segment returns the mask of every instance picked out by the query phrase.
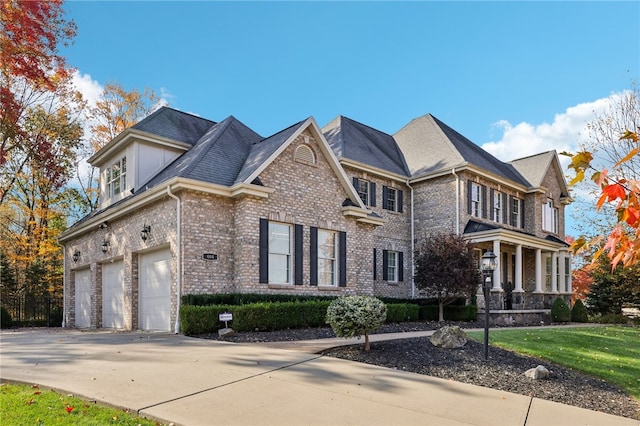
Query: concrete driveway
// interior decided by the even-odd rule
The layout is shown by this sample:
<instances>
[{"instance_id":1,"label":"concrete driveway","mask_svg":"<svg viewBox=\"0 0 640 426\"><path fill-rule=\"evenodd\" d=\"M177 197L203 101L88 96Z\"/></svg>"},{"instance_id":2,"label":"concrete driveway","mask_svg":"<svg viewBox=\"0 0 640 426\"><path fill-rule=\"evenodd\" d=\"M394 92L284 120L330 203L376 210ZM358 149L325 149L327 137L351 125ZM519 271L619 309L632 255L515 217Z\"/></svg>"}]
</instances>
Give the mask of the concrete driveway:
<instances>
[{"instance_id":1,"label":"concrete driveway","mask_svg":"<svg viewBox=\"0 0 640 426\"><path fill-rule=\"evenodd\" d=\"M0 379L39 384L107 404L128 409L163 422L186 425L520 425L532 426L567 425L640 425L637 421L500 391L409 373L301 352L258 345L219 342L163 333L88 332L50 329L7 331L0 332Z\"/></svg>"}]
</instances>

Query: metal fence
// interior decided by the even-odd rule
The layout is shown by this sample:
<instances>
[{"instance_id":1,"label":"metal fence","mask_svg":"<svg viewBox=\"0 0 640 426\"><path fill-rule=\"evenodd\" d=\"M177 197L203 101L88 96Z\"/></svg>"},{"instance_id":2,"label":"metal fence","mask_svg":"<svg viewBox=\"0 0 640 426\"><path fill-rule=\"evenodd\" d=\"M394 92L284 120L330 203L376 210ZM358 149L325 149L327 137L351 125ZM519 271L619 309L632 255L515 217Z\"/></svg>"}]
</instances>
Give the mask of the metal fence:
<instances>
[{"instance_id":1,"label":"metal fence","mask_svg":"<svg viewBox=\"0 0 640 426\"><path fill-rule=\"evenodd\" d=\"M27 294L18 296L2 296L1 304L10 314L14 324L24 326L35 326L60 327L62 323L63 311L63 296L47 296L31 295Z\"/></svg>"}]
</instances>

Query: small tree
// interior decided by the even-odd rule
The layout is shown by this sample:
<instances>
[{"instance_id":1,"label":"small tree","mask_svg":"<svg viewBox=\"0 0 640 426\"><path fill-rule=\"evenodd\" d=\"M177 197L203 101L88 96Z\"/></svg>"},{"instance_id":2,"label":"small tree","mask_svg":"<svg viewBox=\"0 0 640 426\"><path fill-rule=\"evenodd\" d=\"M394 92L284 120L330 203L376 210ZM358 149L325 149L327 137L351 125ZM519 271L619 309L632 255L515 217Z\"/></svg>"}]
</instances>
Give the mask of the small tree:
<instances>
[{"instance_id":1,"label":"small tree","mask_svg":"<svg viewBox=\"0 0 640 426\"><path fill-rule=\"evenodd\" d=\"M479 270L473 259L473 249L475 245L461 236L452 233L448 234L438 234L428 237L418 248L415 253L415 283L417 287L428 292L430 297L437 297L439 308L439 322L444 321L444 306L450 304L460 297L470 298L479 283L481 278Z\"/></svg>"},{"instance_id":2,"label":"small tree","mask_svg":"<svg viewBox=\"0 0 640 426\"><path fill-rule=\"evenodd\" d=\"M571 310L571 321L574 322L584 323L588 322L588 314L587 310L585 306L580 299L577 299L574 304Z\"/></svg>"},{"instance_id":3,"label":"small tree","mask_svg":"<svg viewBox=\"0 0 640 426\"><path fill-rule=\"evenodd\" d=\"M571 322L571 311L569 307L566 303L562 298L558 297L555 300L552 306L551 313L553 323L554 322Z\"/></svg>"},{"instance_id":4,"label":"small tree","mask_svg":"<svg viewBox=\"0 0 640 426\"><path fill-rule=\"evenodd\" d=\"M384 324L386 317L387 309L385 304L380 300L371 296L347 296L335 299L328 307L326 317L326 321L332 328L335 334L339 337L356 337L365 336L365 351L370 351L369 333L377 329Z\"/></svg>"}]
</instances>

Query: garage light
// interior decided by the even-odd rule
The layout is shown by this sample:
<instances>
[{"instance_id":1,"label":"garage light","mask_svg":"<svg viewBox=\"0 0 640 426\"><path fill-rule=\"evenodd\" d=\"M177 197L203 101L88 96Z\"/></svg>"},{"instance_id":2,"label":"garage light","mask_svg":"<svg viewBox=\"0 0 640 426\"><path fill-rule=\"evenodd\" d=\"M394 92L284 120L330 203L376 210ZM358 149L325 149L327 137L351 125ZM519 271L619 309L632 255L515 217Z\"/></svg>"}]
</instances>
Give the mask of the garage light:
<instances>
[{"instance_id":1,"label":"garage light","mask_svg":"<svg viewBox=\"0 0 640 426\"><path fill-rule=\"evenodd\" d=\"M150 233L151 228L150 225L143 224L143 228L141 231L141 237L143 241L146 241Z\"/></svg>"},{"instance_id":2,"label":"garage light","mask_svg":"<svg viewBox=\"0 0 640 426\"><path fill-rule=\"evenodd\" d=\"M103 253L105 253L109 250L110 244L107 240L104 240L101 246L101 249Z\"/></svg>"},{"instance_id":3,"label":"garage light","mask_svg":"<svg viewBox=\"0 0 640 426\"><path fill-rule=\"evenodd\" d=\"M73 254L72 258L74 262L77 262L79 260L81 253L80 251L76 250Z\"/></svg>"}]
</instances>

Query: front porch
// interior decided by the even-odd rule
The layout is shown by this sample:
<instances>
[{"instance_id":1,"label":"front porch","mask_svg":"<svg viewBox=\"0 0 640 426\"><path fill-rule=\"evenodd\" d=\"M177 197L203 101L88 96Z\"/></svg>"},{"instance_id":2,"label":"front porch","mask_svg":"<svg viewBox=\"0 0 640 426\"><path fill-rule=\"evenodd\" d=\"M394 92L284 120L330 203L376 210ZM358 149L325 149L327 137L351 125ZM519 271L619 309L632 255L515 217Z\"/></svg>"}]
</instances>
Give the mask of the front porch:
<instances>
[{"instance_id":1,"label":"front porch","mask_svg":"<svg viewBox=\"0 0 640 426\"><path fill-rule=\"evenodd\" d=\"M465 237L475 242L477 246L475 255L480 266L480 259L486 251L491 250L496 256L496 268L491 277L490 298L488 302L492 323L502 325L551 323L550 310L555 299L560 296L570 305L572 291L571 276L571 260L568 250L568 244L554 237L541 238L532 235L483 224L485 226L465 229ZM482 285L479 285L477 291L477 303L480 313L484 314L485 303Z\"/></svg>"}]
</instances>

